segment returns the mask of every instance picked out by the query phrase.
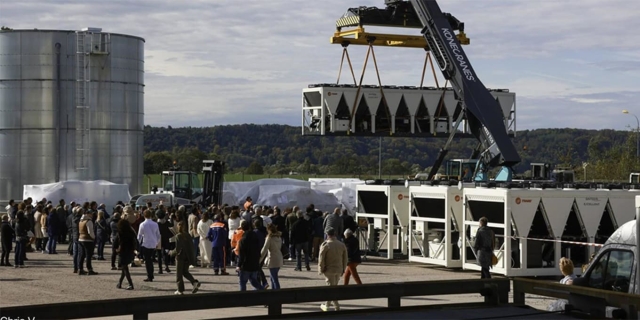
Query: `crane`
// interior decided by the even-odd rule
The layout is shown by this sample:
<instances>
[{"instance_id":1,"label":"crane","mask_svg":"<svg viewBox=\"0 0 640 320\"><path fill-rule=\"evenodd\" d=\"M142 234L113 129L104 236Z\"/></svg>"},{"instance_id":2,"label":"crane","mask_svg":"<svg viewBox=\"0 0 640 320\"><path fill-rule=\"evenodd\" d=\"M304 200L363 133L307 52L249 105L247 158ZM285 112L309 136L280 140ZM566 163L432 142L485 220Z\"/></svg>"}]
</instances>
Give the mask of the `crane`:
<instances>
[{"instance_id":1,"label":"crane","mask_svg":"<svg viewBox=\"0 0 640 320\"><path fill-rule=\"evenodd\" d=\"M451 85L455 93L456 99L463 103L463 112L459 113L444 147L439 150L438 156L428 176L429 180L433 179L443 163L462 120L466 120L467 126L472 134L479 142L470 159L477 159L473 174L473 181L488 181L488 170L497 167L502 167L494 181L511 181L513 176L512 167L519 163L521 159L513 143L503 120L503 114L499 104L478 77L463 49L462 46L470 43L464 32L464 23L449 13L443 13L435 0L385 0L386 8L366 7L350 8L336 23L339 36L342 27L358 26L361 33L363 25L415 28L421 28L422 42L416 37L385 35L371 35L371 39L349 39L350 43L363 44L372 40L377 44L390 46L401 42L406 47L424 46L436 60L441 72ZM331 43L340 43L346 39L334 36ZM454 30L460 31L455 35Z\"/></svg>"}]
</instances>

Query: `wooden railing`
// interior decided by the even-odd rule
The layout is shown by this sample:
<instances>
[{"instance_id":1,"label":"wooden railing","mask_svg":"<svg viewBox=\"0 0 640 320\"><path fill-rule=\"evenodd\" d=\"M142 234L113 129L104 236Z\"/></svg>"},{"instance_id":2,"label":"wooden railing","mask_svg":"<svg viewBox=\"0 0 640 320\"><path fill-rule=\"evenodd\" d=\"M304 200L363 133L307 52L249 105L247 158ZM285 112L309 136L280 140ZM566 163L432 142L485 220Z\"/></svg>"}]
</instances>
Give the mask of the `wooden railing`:
<instances>
[{"instance_id":1,"label":"wooden railing","mask_svg":"<svg viewBox=\"0 0 640 320\"><path fill-rule=\"evenodd\" d=\"M510 287L509 278L496 279L452 280L389 283L342 286L326 286L257 291L212 293L178 296L158 296L124 299L105 300L8 307L0 309L0 316L15 319L72 319L132 315L135 320L148 318L149 314L158 313L268 305L268 316L276 318L282 315L282 305L333 300L353 300L386 298L388 302L386 308L390 310L401 308L401 297L480 293L484 298L484 304L490 305L507 304Z\"/></svg>"}]
</instances>

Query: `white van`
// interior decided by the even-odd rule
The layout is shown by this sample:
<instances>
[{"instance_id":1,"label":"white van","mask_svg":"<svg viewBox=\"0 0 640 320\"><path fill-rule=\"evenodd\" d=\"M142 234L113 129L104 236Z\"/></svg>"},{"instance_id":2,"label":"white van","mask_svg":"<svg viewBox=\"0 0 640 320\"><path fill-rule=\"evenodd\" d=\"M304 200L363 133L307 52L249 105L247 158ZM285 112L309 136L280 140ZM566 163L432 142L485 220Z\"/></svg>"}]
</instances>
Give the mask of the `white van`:
<instances>
[{"instance_id":1,"label":"white van","mask_svg":"<svg viewBox=\"0 0 640 320\"><path fill-rule=\"evenodd\" d=\"M585 286L599 289L626 293L640 295L640 286L637 275L638 273L638 250L636 220L632 220L619 227L609 238L598 252L582 276L574 279L573 285ZM619 309L608 306L603 299L576 296L570 299L569 303L575 308L579 310L599 310L604 311L604 315L608 318L612 317ZM636 196L636 211L640 206L640 196Z\"/></svg>"},{"instance_id":2,"label":"white van","mask_svg":"<svg viewBox=\"0 0 640 320\"><path fill-rule=\"evenodd\" d=\"M640 287L635 281L637 269L636 262L637 249L636 228L636 221L634 220L626 223L617 229L609 238L604 245L598 252L591 263L588 267L583 276L574 280L574 284L612 291L640 294Z\"/></svg>"}]
</instances>

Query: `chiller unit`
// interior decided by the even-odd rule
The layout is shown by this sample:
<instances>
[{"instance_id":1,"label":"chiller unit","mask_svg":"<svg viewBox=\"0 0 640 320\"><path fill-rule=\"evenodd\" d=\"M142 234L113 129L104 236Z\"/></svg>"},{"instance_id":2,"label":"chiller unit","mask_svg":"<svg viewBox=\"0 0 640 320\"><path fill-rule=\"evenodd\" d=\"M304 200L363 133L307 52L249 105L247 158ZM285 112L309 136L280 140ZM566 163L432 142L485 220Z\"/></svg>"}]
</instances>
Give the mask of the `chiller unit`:
<instances>
[{"instance_id":1,"label":"chiller unit","mask_svg":"<svg viewBox=\"0 0 640 320\"><path fill-rule=\"evenodd\" d=\"M392 181L377 181L357 186L356 193L357 208L356 213L356 218L360 227L366 229L365 237L370 253L384 256L388 259L394 259L394 251L405 256L408 250L407 243L408 237L409 215L410 202L409 187L404 180L394 180ZM417 186L418 182L410 182L408 184Z\"/></svg>"},{"instance_id":2,"label":"chiller unit","mask_svg":"<svg viewBox=\"0 0 640 320\"><path fill-rule=\"evenodd\" d=\"M408 136L448 137L450 133L455 131L454 123L462 111L461 105L453 90L433 87L391 86L380 86L365 85L360 88L354 85L322 84L314 84L302 90L302 134L314 136L348 135L375 136ZM505 89L489 90L502 109L505 126L511 134L515 133L516 128L515 115L516 111L515 94ZM467 125L458 128L457 137L472 137Z\"/></svg>"},{"instance_id":3,"label":"chiller unit","mask_svg":"<svg viewBox=\"0 0 640 320\"><path fill-rule=\"evenodd\" d=\"M636 190L631 186L573 186L564 189L519 187L515 186L493 188L481 187L464 189L463 194L464 219L463 226L463 270L480 270L475 253L472 248L480 217L488 218L488 225L496 235L496 243L494 253L499 261L490 271L507 276L560 276L557 263L561 257L571 258L574 263L576 274L580 274L582 264L587 263L591 253L598 249L598 244L603 244L615 229L624 223L634 219L635 196L640 194L640 190Z\"/></svg>"},{"instance_id":4,"label":"chiller unit","mask_svg":"<svg viewBox=\"0 0 640 320\"><path fill-rule=\"evenodd\" d=\"M409 262L415 262L439 265L449 268L462 268L461 251L462 241L460 237L463 225L463 209L462 200L463 192L456 182L442 181L440 185L432 185L410 186L409 191L411 202L409 224L410 238L408 242L409 248Z\"/></svg>"}]
</instances>

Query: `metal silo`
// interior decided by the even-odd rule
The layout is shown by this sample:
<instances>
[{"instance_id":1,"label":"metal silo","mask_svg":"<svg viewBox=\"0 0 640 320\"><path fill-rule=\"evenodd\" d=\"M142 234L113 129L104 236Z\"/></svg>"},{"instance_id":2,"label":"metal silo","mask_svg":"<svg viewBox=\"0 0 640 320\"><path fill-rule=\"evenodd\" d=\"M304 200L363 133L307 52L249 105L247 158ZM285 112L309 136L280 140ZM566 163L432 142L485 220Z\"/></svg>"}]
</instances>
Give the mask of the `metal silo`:
<instances>
[{"instance_id":1,"label":"metal silo","mask_svg":"<svg viewBox=\"0 0 640 320\"><path fill-rule=\"evenodd\" d=\"M18 30L0 31L0 203L6 203L10 199L22 199L24 184L41 184L69 180L107 180L112 182L129 184L131 195L140 193L143 174L144 56L144 38L104 32L96 28L87 28L79 31L43 30Z\"/></svg>"}]
</instances>

